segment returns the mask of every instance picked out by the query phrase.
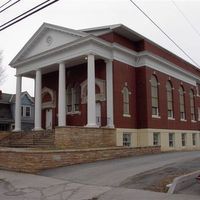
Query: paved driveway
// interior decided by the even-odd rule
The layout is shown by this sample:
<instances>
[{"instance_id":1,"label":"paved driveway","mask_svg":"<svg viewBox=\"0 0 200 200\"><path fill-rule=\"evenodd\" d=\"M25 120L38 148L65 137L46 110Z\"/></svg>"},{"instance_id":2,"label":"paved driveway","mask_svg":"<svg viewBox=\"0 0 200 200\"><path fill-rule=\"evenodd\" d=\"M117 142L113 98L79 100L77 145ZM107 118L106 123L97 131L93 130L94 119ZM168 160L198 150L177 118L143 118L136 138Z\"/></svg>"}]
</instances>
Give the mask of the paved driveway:
<instances>
[{"instance_id":1,"label":"paved driveway","mask_svg":"<svg viewBox=\"0 0 200 200\"><path fill-rule=\"evenodd\" d=\"M182 152L164 153L160 154L132 157L105 161L101 161L94 163L85 164L63 167L44 171L39 174L43 175L69 181L76 183L96 185L99 186L109 186L116 187L120 185L124 181L130 177L137 174L153 169L161 167L165 165L177 162L188 162L193 159L200 158L200 151L193 151L189 152Z\"/></svg>"}]
</instances>

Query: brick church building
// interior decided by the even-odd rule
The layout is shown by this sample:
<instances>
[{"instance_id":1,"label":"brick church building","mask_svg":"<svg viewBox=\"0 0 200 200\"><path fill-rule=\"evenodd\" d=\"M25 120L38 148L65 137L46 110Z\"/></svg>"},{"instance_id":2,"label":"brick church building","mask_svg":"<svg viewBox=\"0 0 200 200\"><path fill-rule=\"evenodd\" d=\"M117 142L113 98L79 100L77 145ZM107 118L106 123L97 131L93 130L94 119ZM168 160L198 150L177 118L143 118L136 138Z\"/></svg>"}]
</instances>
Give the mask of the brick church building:
<instances>
[{"instance_id":1,"label":"brick church building","mask_svg":"<svg viewBox=\"0 0 200 200\"><path fill-rule=\"evenodd\" d=\"M95 140L96 134L111 130L115 137L116 146L128 146L135 147L161 145L162 150L200 149L200 98L199 93L200 85L200 70L194 66L125 26L121 24L82 30L74 30L50 24L44 23L25 45L11 62L10 66L16 69L16 100L15 123L15 131L21 131L21 106L20 98L22 77L27 77L35 79L35 119L34 130L55 129L55 136L62 128L62 135L70 126L70 135L76 134L84 129L88 131L95 130L94 137L91 142Z\"/></svg>"}]
</instances>

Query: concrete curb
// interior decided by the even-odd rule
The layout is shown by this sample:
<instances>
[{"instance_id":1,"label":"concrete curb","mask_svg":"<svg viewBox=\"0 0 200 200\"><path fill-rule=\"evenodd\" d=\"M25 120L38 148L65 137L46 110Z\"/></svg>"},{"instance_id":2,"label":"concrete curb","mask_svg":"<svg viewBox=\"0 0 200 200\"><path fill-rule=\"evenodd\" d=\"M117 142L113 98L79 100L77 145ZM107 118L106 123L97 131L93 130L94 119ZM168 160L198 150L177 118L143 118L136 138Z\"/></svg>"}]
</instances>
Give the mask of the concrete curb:
<instances>
[{"instance_id":1,"label":"concrete curb","mask_svg":"<svg viewBox=\"0 0 200 200\"><path fill-rule=\"evenodd\" d=\"M168 191L169 194L173 194L185 188L190 186L195 183L196 183L196 177L200 174L200 170L184 175L180 176L174 179Z\"/></svg>"}]
</instances>

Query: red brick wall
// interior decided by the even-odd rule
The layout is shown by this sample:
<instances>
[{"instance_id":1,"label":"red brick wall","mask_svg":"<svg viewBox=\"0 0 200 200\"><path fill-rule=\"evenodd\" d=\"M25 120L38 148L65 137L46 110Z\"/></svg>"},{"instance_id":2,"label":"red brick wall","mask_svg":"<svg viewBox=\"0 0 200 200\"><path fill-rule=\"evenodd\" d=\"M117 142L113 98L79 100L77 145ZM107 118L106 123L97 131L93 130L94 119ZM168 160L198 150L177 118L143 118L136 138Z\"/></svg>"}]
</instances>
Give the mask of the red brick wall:
<instances>
[{"instance_id":1,"label":"red brick wall","mask_svg":"<svg viewBox=\"0 0 200 200\"><path fill-rule=\"evenodd\" d=\"M113 60L113 85L114 113L114 123L117 128L136 128L136 102L135 73L135 68L132 67L128 65L115 60L114 62ZM122 91L124 86L126 81L128 88L130 93L131 91L131 95L129 95L130 109L130 113L131 117L124 117L123 114L123 98Z\"/></svg>"},{"instance_id":2,"label":"red brick wall","mask_svg":"<svg viewBox=\"0 0 200 200\"><path fill-rule=\"evenodd\" d=\"M84 81L87 80L87 65L86 63L84 64L75 66L70 68L66 68L66 89L69 84L71 83L73 87L76 83L80 84ZM47 87L55 91L56 91L56 107L53 111L53 127L57 126L58 124L58 120L57 116L58 110L58 71L42 75L42 88ZM82 126L86 125L87 123L87 104L80 104L80 114L67 115L66 120L67 125ZM95 77L104 80L106 79L106 66L105 62L101 60L97 60L95 63ZM106 102L101 102L100 101L101 105L102 127L106 125ZM45 128L45 122L46 118L45 111L44 109L42 112L42 127ZM97 90L96 93L98 92Z\"/></svg>"},{"instance_id":3,"label":"red brick wall","mask_svg":"<svg viewBox=\"0 0 200 200\"><path fill-rule=\"evenodd\" d=\"M53 127L54 127L58 125L58 120L57 116L58 110L57 104L58 106L58 71L54 71L56 72L52 72L47 74L42 75L42 88L45 87L47 87L53 90L54 91L56 91L56 108L53 108L52 111L53 118L52 121ZM45 128L46 113L45 110L42 110L42 128Z\"/></svg>"},{"instance_id":4,"label":"red brick wall","mask_svg":"<svg viewBox=\"0 0 200 200\"><path fill-rule=\"evenodd\" d=\"M148 103L147 89L148 81L146 78L146 67L140 67L142 68L137 68L135 69L136 73L136 98L136 104L137 112L136 110L137 120L137 128L141 128L148 127L148 113L152 111L150 109L149 107L147 101Z\"/></svg>"},{"instance_id":5,"label":"red brick wall","mask_svg":"<svg viewBox=\"0 0 200 200\"><path fill-rule=\"evenodd\" d=\"M196 105L195 111L197 111L197 106L200 106L199 101L199 97L196 97L196 91L195 87L189 84L176 79L171 76L170 79L174 89L173 91L174 109L174 114L175 120L168 120L167 111L167 102L166 83L170 76L164 74L160 72L146 67L141 68L137 70L137 87L138 91L137 94L137 98L145 98L144 103L140 104L138 99L137 104L138 109L138 128L154 128L169 129L192 130L198 130L199 122L193 123L191 121L189 92L192 87L195 93L195 107ZM151 109L151 85L150 80L152 74L155 74L160 84L159 87L159 99L160 119L152 118ZM186 116L187 122L180 121L179 106L179 87L181 86L181 82L185 90L185 106ZM143 118L143 114L140 114L147 110L146 115L147 113L147 123L145 119L142 123ZM140 84L141 88L138 88ZM145 74L146 76L146 82L145 79ZM146 83L146 89L145 86L145 81ZM144 94L146 90L146 95Z\"/></svg>"},{"instance_id":6,"label":"red brick wall","mask_svg":"<svg viewBox=\"0 0 200 200\"><path fill-rule=\"evenodd\" d=\"M138 46L137 45L136 43L118 34L114 33L107 33L109 34L102 35L99 37L107 41L112 43L115 42L122 45L135 51L137 51Z\"/></svg>"}]
</instances>

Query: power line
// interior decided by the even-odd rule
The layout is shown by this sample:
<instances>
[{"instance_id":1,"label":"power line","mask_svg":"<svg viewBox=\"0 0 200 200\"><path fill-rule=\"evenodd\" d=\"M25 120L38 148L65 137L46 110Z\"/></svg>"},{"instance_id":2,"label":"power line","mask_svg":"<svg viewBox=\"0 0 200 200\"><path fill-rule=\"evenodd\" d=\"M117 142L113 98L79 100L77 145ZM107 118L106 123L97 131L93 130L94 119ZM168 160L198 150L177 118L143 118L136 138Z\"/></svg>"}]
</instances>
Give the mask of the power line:
<instances>
[{"instance_id":1,"label":"power line","mask_svg":"<svg viewBox=\"0 0 200 200\"><path fill-rule=\"evenodd\" d=\"M11 7L18 3L20 0L17 0L17 1L11 4L5 8L1 10L0 9L0 13L1 13Z\"/></svg>"},{"instance_id":2,"label":"power line","mask_svg":"<svg viewBox=\"0 0 200 200\"><path fill-rule=\"evenodd\" d=\"M51 0L48 0L44 2L39 4L38 5L23 13L12 19L1 25L0 26L0 31L1 31L15 24L16 23L17 23L22 20L45 8L58 1L60 0L55 0L49 3L47 3ZM47 5L44 5L45 4Z\"/></svg>"},{"instance_id":3,"label":"power line","mask_svg":"<svg viewBox=\"0 0 200 200\"><path fill-rule=\"evenodd\" d=\"M176 8L188 23L191 27L197 34L200 38L200 33L197 28L193 25L189 19L184 13L173 0L171 0L174 5Z\"/></svg>"},{"instance_id":4,"label":"power line","mask_svg":"<svg viewBox=\"0 0 200 200\"><path fill-rule=\"evenodd\" d=\"M12 1L13 0L10 0L8 1L2 5L0 7L1 8L8 4L8 3Z\"/></svg>"},{"instance_id":5,"label":"power line","mask_svg":"<svg viewBox=\"0 0 200 200\"><path fill-rule=\"evenodd\" d=\"M184 52L184 55L188 57L196 66L200 67L198 63L187 54L175 41L166 33L149 17L136 3L132 0L129 1L139 10L144 14L142 15L145 15L158 29L172 42L178 49L182 51L183 54Z\"/></svg>"}]
</instances>

